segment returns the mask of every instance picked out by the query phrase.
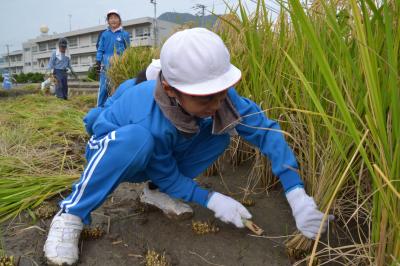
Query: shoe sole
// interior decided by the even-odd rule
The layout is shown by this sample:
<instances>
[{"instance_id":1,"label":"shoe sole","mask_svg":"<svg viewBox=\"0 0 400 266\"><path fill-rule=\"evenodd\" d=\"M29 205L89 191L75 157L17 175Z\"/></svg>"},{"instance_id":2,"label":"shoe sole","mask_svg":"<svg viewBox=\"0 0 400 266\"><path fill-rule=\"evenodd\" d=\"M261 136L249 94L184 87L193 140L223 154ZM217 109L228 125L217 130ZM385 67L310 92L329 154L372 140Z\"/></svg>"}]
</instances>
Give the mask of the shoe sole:
<instances>
[{"instance_id":1,"label":"shoe sole","mask_svg":"<svg viewBox=\"0 0 400 266\"><path fill-rule=\"evenodd\" d=\"M55 263L50 261L50 260L46 258L46 265L51 266L60 266L60 265L60 264ZM72 264L65 263L61 264L62 265L61 266L74 266L78 265L78 262L76 262Z\"/></svg>"},{"instance_id":2,"label":"shoe sole","mask_svg":"<svg viewBox=\"0 0 400 266\"><path fill-rule=\"evenodd\" d=\"M166 217L172 220L183 221L183 220L187 220L192 218L194 214L193 212L186 212L179 215L178 215L174 213L167 213L163 212Z\"/></svg>"}]
</instances>

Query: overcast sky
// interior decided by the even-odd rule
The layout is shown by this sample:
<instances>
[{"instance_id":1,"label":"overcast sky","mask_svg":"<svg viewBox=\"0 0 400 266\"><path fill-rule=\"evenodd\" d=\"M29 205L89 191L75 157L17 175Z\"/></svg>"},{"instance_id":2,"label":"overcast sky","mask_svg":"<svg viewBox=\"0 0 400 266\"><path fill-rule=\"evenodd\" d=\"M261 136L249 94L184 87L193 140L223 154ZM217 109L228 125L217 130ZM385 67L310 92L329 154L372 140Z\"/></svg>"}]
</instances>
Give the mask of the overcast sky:
<instances>
[{"instance_id":1,"label":"overcast sky","mask_svg":"<svg viewBox=\"0 0 400 266\"><path fill-rule=\"evenodd\" d=\"M22 49L22 43L28 39L37 37L40 33L39 29L41 25L47 25L49 28L49 34L69 31L70 25L70 20L69 15L71 15L71 26L73 30L104 24L105 24L105 15L108 10L114 8L119 10L123 20L148 16L153 17L154 9L149 0L67 0L63 1L53 0L0 0L1 11L0 20L0 54L6 53L6 44L10 44L10 51L18 50ZM226 6L223 0L157 0L157 16L165 12L195 13L198 12L192 8L197 4L203 4L210 10L214 9L216 13L221 14L225 12ZM249 0L244 0L250 10L255 5ZM238 0L226 0L232 5L236 4Z\"/></svg>"}]
</instances>

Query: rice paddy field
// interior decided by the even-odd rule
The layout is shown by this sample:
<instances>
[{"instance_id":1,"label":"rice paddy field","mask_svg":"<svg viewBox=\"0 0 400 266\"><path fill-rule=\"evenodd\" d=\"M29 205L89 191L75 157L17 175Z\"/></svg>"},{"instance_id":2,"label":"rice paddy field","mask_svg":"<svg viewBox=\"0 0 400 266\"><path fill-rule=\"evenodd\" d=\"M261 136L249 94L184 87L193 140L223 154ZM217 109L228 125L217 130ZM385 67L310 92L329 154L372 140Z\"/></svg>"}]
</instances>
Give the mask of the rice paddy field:
<instances>
[{"instance_id":1,"label":"rice paddy field","mask_svg":"<svg viewBox=\"0 0 400 266\"><path fill-rule=\"evenodd\" d=\"M213 30L223 38L230 50L232 63L242 70L243 77L236 89L259 104L267 116L280 122L287 139L297 156L307 192L312 195L323 212L336 215L328 233L311 240L302 236L289 221L292 216L282 216L284 231L272 231L280 236L278 260L265 261L262 252L253 241L243 242L255 250L245 254L256 260L243 260L222 250L219 256L226 256L232 259L218 260L194 253L199 262L194 263L178 254L166 258L161 244L155 254L150 247L142 247L137 261L149 265L284 265L292 264L299 265L400 265L400 67L400 2L393 0L382 1L364 0L302 2L298 0L278 1L279 10L270 11L265 0L258 0L255 12L249 12L243 4L227 7L230 13L219 18ZM22 221L38 226L37 222L46 219L39 215L38 208L61 197L78 177L85 163L83 157L86 136L81 119L89 108L95 105L94 96L77 96L66 102L38 94L0 98L0 220L3 224L3 234ZM278 180L273 176L267 159L239 137L231 140L231 148L203 175L215 177L225 193L238 196L240 200L250 202L255 199L260 224L274 228L273 222L264 221L262 209L267 209L275 215L288 210L286 204L269 206L284 199L272 195L282 195ZM149 64L152 58L158 58L159 50L130 48L121 57L115 58L109 73L114 89L127 78L132 78ZM231 227L228 236L219 223L219 233L209 239L224 246L216 237L220 233L230 243L245 241L245 235L237 234ZM235 188L231 186L225 177L227 168L238 180ZM182 230L186 225L181 223L176 227L165 227L161 224L154 225L169 231ZM6 246L2 245L0 257L11 260ZM139 229L151 235L144 223L139 223ZM240 254L241 247L237 250L230 246L232 254ZM191 244L192 239L183 233L182 237ZM196 209L203 218L211 215ZM273 246L265 246L265 254L272 250ZM205 235L204 246L209 245ZM157 221L164 218L155 216Z\"/></svg>"}]
</instances>

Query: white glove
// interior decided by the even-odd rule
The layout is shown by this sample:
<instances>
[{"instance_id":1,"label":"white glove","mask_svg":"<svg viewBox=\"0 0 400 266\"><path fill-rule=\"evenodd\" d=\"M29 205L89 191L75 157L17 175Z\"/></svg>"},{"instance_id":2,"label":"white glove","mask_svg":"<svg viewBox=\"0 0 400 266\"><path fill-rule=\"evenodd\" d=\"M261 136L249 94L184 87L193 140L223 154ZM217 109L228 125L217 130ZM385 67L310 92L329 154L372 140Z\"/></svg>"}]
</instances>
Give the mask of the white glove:
<instances>
[{"instance_id":1,"label":"white glove","mask_svg":"<svg viewBox=\"0 0 400 266\"><path fill-rule=\"evenodd\" d=\"M229 197L217 192L213 192L208 202L207 207L215 213L215 217L220 219L221 221L234 224L237 228L243 228L244 226L242 219L250 219L252 216L248 211L242 204L235 200Z\"/></svg>"},{"instance_id":2,"label":"white glove","mask_svg":"<svg viewBox=\"0 0 400 266\"><path fill-rule=\"evenodd\" d=\"M317 206L313 198L307 195L304 188L299 187L289 191L286 195L287 199L292 210L293 215L295 219L297 228L307 237L313 239L317 236L324 214L317 209ZM329 215L325 221L322 228L322 234L326 231L327 226L329 222L334 219L334 215Z\"/></svg>"}]
</instances>

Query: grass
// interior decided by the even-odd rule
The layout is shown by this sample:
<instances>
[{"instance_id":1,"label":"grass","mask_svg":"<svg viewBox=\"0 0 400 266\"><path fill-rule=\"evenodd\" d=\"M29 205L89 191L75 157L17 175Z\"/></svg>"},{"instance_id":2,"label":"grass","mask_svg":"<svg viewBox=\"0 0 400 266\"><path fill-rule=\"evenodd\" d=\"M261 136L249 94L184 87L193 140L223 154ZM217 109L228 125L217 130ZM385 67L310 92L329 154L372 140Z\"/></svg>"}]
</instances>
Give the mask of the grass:
<instances>
[{"instance_id":1,"label":"grass","mask_svg":"<svg viewBox=\"0 0 400 266\"><path fill-rule=\"evenodd\" d=\"M69 188L79 176L85 162L83 157L85 142L87 137L82 122L85 112L79 110L87 110L89 106L93 106L95 99L87 96L79 97L70 101L63 101L58 99L36 94L2 100L0 112L0 223L18 215L22 210L35 208L43 201Z\"/></svg>"}]
</instances>

